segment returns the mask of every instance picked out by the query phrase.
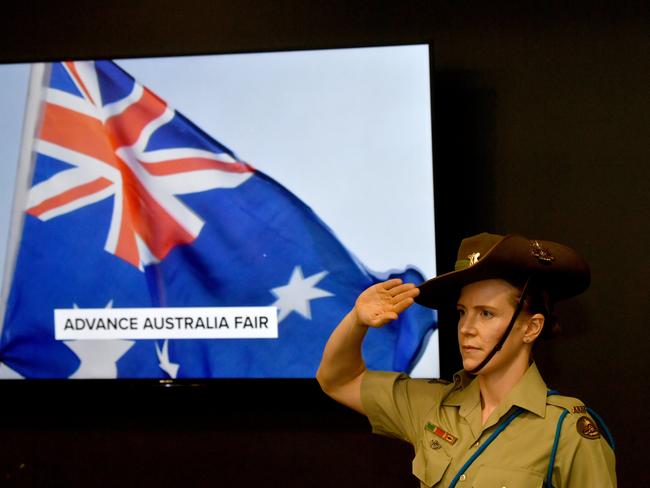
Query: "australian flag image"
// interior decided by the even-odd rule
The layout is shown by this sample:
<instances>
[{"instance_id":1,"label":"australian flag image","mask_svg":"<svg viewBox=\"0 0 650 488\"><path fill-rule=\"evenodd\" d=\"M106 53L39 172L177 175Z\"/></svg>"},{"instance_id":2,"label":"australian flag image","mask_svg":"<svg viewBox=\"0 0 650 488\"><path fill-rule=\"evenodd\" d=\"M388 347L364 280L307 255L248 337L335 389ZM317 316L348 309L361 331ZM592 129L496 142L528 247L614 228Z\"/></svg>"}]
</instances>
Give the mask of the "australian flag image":
<instances>
[{"instance_id":1,"label":"australian flag image","mask_svg":"<svg viewBox=\"0 0 650 488\"><path fill-rule=\"evenodd\" d=\"M32 168L19 246L0 337L0 364L18 378L170 378L314 377L325 343L336 325L354 305L358 293L381 280L368 271L342 244L315 212L282 185L237 157L236 153L207 134L113 62L105 60L46 64L39 119L32 145ZM55 340L53 310L69 308L218 307L272 306L278 309L279 339L143 340ZM370 369L409 371L428 331L436 327L434 311L414 305L387 327L371 330L364 344L364 357ZM410 269L390 276L417 283L424 279L416 270Z\"/></svg>"}]
</instances>

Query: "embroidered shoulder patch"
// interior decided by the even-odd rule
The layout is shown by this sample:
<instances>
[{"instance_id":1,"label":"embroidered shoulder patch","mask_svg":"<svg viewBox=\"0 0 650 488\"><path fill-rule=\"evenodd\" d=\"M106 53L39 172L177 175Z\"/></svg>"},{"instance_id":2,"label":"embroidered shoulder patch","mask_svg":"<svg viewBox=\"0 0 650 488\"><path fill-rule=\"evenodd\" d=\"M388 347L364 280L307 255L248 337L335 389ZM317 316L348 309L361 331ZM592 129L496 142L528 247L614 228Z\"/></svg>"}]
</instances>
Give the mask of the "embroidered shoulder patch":
<instances>
[{"instance_id":1,"label":"embroidered shoulder patch","mask_svg":"<svg viewBox=\"0 0 650 488\"><path fill-rule=\"evenodd\" d=\"M592 440L600 438L600 432L597 426L590 418L586 416L582 416L578 420L576 424L576 428L578 433L585 438Z\"/></svg>"}]
</instances>

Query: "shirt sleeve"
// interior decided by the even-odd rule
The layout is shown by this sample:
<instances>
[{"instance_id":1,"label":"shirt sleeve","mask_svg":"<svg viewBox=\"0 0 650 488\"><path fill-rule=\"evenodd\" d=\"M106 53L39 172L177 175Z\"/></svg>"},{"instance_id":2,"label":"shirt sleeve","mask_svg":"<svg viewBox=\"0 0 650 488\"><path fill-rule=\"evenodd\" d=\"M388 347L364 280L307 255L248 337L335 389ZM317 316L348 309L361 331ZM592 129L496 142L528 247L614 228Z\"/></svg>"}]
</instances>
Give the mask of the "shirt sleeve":
<instances>
[{"instance_id":1,"label":"shirt sleeve","mask_svg":"<svg viewBox=\"0 0 650 488\"><path fill-rule=\"evenodd\" d=\"M558 456L554 471L554 481L557 476L561 479L553 485L559 488L584 487L605 488L616 488L617 484L615 468L615 459L614 452L602 435L586 437L579 433L579 415L570 415L562 427L561 440L558 452Z\"/></svg>"},{"instance_id":2,"label":"shirt sleeve","mask_svg":"<svg viewBox=\"0 0 650 488\"><path fill-rule=\"evenodd\" d=\"M361 388L361 401L374 433L396 438L414 444L417 438L417 434L424 426L419 426L421 414L421 403L423 396L419 390L426 386L426 381L410 379L406 374L401 373L366 371Z\"/></svg>"}]
</instances>

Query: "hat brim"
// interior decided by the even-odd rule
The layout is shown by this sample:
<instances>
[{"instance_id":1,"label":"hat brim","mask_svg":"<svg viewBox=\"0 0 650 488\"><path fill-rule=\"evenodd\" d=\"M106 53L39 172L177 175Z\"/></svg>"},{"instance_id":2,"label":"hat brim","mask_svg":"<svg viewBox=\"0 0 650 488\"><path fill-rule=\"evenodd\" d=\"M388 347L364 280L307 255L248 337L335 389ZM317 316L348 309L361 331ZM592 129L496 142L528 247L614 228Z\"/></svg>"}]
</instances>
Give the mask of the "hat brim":
<instances>
[{"instance_id":1,"label":"hat brim","mask_svg":"<svg viewBox=\"0 0 650 488\"><path fill-rule=\"evenodd\" d=\"M444 274L424 282L418 286L420 293L415 299L417 304L436 309L455 305L462 288L470 283L490 279L503 279L519 286L529 279L548 292L554 301L562 300L581 293L588 288L590 281L589 265L573 249L560 244L548 241L536 241L550 252L554 259L549 263L539 259L531 253L531 241L520 235L512 234L503 237L477 262L463 269Z\"/></svg>"}]
</instances>

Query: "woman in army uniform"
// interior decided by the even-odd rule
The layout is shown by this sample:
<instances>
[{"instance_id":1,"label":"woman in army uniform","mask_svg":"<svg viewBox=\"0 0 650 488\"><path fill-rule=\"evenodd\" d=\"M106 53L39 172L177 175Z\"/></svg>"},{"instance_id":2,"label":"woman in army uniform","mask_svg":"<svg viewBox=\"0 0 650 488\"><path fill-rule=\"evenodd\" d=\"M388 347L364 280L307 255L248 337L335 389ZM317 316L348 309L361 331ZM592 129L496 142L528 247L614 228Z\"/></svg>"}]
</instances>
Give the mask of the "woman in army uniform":
<instances>
[{"instance_id":1,"label":"woman in army uniform","mask_svg":"<svg viewBox=\"0 0 650 488\"><path fill-rule=\"evenodd\" d=\"M438 486L509 487L616 487L613 441L599 419L581 401L549 391L531 357L533 343L555 327L552 312L552 303L581 293L589 286L590 276L588 265L574 250L554 242L530 240L518 235L501 236L485 233L462 240L455 269L417 286L396 279L373 285L359 296L354 307L335 329L325 348L317 376L323 390L334 399L368 417L374 432L404 440L414 445L413 473L424 487ZM393 320L415 302L435 309L455 304L458 311L458 340L464 370L455 375L453 383L412 379L402 373L367 371L361 353L362 341L369 327L380 327Z\"/></svg>"}]
</instances>

